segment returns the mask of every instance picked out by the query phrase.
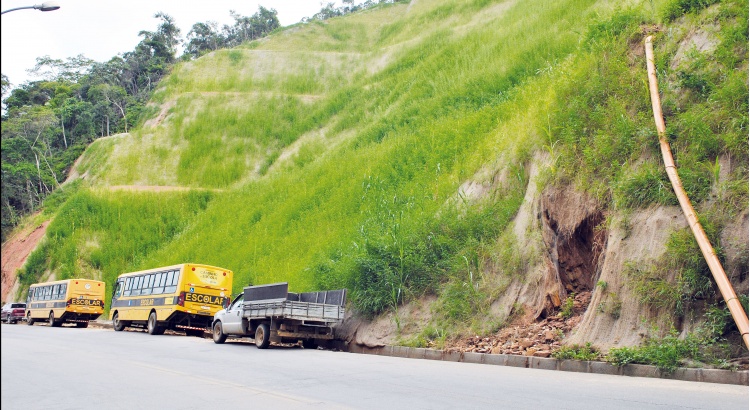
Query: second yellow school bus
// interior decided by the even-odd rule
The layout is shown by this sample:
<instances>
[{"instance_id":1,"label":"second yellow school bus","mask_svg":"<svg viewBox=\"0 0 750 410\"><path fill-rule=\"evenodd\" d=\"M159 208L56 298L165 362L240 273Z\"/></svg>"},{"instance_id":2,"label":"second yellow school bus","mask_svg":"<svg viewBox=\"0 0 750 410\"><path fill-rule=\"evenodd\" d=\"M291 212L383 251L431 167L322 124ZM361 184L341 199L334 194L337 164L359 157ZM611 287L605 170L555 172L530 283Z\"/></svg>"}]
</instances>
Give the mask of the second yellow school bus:
<instances>
[{"instance_id":1,"label":"second yellow school bus","mask_svg":"<svg viewBox=\"0 0 750 410\"><path fill-rule=\"evenodd\" d=\"M214 313L223 308L231 297L233 272L225 268L193 263L175 265L122 274L118 276L112 296L110 315L115 331L121 331L128 327L145 327L150 335L163 334L166 329L183 330L189 335L200 335L210 327Z\"/></svg>"},{"instance_id":2,"label":"second yellow school bus","mask_svg":"<svg viewBox=\"0 0 750 410\"><path fill-rule=\"evenodd\" d=\"M103 313L105 289L105 283L100 281L85 279L67 279L34 284L29 287L27 299L26 318L28 325L32 325L37 321L47 320L50 326L57 327L65 323L74 323L79 327L87 327L89 322L96 319Z\"/></svg>"}]
</instances>

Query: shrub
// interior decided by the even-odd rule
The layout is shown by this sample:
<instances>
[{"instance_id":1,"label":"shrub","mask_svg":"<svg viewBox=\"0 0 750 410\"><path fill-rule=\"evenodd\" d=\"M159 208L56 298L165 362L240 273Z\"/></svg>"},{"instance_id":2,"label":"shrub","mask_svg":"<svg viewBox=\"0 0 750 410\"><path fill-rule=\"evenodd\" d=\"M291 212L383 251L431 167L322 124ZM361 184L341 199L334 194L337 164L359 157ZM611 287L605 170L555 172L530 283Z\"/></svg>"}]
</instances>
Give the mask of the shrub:
<instances>
[{"instance_id":1,"label":"shrub","mask_svg":"<svg viewBox=\"0 0 750 410\"><path fill-rule=\"evenodd\" d=\"M564 346L553 352L552 356L557 359L568 359L586 361L598 360L601 355L590 343L587 343L583 346L578 345Z\"/></svg>"}]
</instances>

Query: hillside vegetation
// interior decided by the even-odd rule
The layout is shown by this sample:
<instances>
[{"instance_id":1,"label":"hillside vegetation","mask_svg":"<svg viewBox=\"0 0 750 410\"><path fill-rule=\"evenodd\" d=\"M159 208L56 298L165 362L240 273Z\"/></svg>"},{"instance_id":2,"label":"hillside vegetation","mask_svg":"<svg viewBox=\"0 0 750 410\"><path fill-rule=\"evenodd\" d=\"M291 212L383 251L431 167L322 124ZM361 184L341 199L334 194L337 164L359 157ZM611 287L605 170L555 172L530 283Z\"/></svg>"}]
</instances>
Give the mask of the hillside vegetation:
<instances>
[{"instance_id":1,"label":"hillside vegetation","mask_svg":"<svg viewBox=\"0 0 750 410\"><path fill-rule=\"evenodd\" d=\"M526 192L579 192L599 211L588 229L594 234L627 227L633 214L678 204L662 166L648 92L643 45L644 35L653 34L669 137L685 187L700 212L714 243L725 246L732 280L747 290L747 237L727 242L721 232L748 215L748 4L743 1L672 0L636 1L417 0L381 6L348 16L287 27L262 40L212 52L196 60L178 64L151 99L161 113L130 133L95 141L84 154L76 173L85 176L47 199L44 217L53 219L46 238L19 276L24 287L52 273L57 278L88 276L104 279L110 286L121 272L191 261L225 267L235 272L235 293L248 283L289 282L292 291L348 287L353 308L368 317L398 310L404 303L434 294L430 317L418 337L434 340L495 331L524 311L514 301L505 309L494 309L514 281L534 288L528 272L535 266L547 266L549 252L539 227L513 234L520 209L531 200ZM662 247L670 257L630 264L618 272L640 286L633 295L670 312L669 324L680 327L688 314L702 315L709 306L723 309L694 241L679 228ZM121 185L186 187L187 191L147 192L109 189ZM581 287L575 283L551 298L554 309ZM718 337L732 331L726 316ZM596 285L601 265L588 280ZM571 209L585 207L572 201Z\"/></svg>"}]
</instances>

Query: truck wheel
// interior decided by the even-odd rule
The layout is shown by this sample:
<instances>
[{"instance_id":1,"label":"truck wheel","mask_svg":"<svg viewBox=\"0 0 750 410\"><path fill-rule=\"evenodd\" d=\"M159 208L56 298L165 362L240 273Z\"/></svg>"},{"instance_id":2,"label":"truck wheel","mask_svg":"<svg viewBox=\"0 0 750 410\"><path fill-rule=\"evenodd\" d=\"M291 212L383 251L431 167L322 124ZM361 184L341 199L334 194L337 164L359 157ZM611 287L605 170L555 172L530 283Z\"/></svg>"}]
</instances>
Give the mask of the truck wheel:
<instances>
[{"instance_id":1,"label":"truck wheel","mask_svg":"<svg viewBox=\"0 0 750 410\"><path fill-rule=\"evenodd\" d=\"M159 335L163 334L163 331L158 325L156 313L152 311L149 316L147 324L147 329L149 334L152 335Z\"/></svg>"},{"instance_id":2,"label":"truck wheel","mask_svg":"<svg viewBox=\"0 0 750 410\"><path fill-rule=\"evenodd\" d=\"M119 314L120 313L116 312L113 317L112 324L113 322L113 329L116 331L123 331L126 327L124 322L119 319Z\"/></svg>"},{"instance_id":3,"label":"truck wheel","mask_svg":"<svg viewBox=\"0 0 750 410\"><path fill-rule=\"evenodd\" d=\"M32 326L34 324L35 320L31 318L31 314L29 311L27 314L27 324L28 326Z\"/></svg>"},{"instance_id":4,"label":"truck wheel","mask_svg":"<svg viewBox=\"0 0 750 410\"><path fill-rule=\"evenodd\" d=\"M214 343L218 344L222 344L226 341L227 335L223 334L223 330L222 325L220 321L216 321L214 324L213 329L213 339Z\"/></svg>"},{"instance_id":5,"label":"truck wheel","mask_svg":"<svg viewBox=\"0 0 750 410\"><path fill-rule=\"evenodd\" d=\"M270 333L268 325L264 323L265 324L260 324L257 328L255 332L255 341L256 347L260 349L265 349L269 347L270 341Z\"/></svg>"}]
</instances>

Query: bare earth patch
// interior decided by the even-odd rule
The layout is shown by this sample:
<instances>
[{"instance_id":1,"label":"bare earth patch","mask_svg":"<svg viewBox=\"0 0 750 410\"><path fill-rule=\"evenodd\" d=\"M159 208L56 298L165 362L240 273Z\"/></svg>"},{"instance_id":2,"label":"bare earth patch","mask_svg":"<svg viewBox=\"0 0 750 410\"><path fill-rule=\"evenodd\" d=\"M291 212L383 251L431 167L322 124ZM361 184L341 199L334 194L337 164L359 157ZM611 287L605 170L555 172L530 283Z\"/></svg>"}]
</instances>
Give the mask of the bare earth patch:
<instances>
[{"instance_id":1,"label":"bare earth patch","mask_svg":"<svg viewBox=\"0 0 750 410\"><path fill-rule=\"evenodd\" d=\"M562 346L562 340L580 323L581 319L591 300L591 292L583 292L575 296L574 301L572 315L566 319L560 314L548 317L538 322L526 323L521 321L503 329L492 335L484 337L476 336L446 343L445 350L451 352L466 352L519 355L542 357L549 357L551 353Z\"/></svg>"},{"instance_id":2,"label":"bare earth patch","mask_svg":"<svg viewBox=\"0 0 750 410\"><path fill-rule=\"evenodd\" d=\"M1 255L2 267L1 290L2 302L5 303L14 294L17 287L16 273L18 269L22 267L28 256L36 247L38 243L44 236L50 221L45 221L40 225L22 231L16 234L2 245Z\"/></svg>"}]
</instances>

